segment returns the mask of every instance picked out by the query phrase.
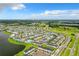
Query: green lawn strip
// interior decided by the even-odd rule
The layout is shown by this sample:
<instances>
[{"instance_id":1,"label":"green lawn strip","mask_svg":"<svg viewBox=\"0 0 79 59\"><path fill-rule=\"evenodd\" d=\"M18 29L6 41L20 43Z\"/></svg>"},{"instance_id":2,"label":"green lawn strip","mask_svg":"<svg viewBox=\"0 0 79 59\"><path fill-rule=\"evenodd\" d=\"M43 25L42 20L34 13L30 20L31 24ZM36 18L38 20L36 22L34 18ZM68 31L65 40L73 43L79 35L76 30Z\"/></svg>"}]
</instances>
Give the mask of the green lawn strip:
<instances>
[{"instance_id":1,"label":"green lawn strip","mask_svg":"<svg viewBox=\"0 0 79 59\"><path fill-rule=\"evenodd\" d=\"M17 54L15 55L17 56L24 56L24 52L22 51L21 51Z\"/></svg>"},{"instance_id":2,"label":"green lawn strip","mask_svg":"<svg viewBox=\"0 0 79 59\"><path fill-rule=\"evenodd\" d=\"M15 40L15 39L10 38L7 40L11 43L21 45L26 45L26 43Z\"/></svg>"},{"instance_id":3,"label":"green lawn strip","mask_svg":"<svg viewBox=\"0 0 79 59\"><path fill-rule=\"evenodd\" d=\"M78 40L78 50L77 54L79 57L79 37Z\"/></svg>"},{"instance_id":4,"label":"green lawn strip","mask_svg":"<svg viewBox=\"0 0 79 59\"><path fill-rule=\"evenodd\" d=\"M60 52L60 56L63 56L65 49L64 50Z\"/></svg>"},{"instance_id":5,"label":"green lawn strip","mask_svg":"<svg viewBox=\"0 0 79 59\"><path fill-rule=\"evenodd\" d=\"M77 56L78 50L78 45L75 45L77 46L73 49L75 49L74 54L74 56Z\"/></svg>"},{"instance_id":6,"label":"green lawn strip","mask_svg":"<svg viewBox=\"0 0 79 59\"><path fill-rule=\"evenodd\" d=\"M75 42L75 39L73 38L71 38L71 43L70 41L67 47L68 48L72 48ZM64 53L61 55L65 54L66 56L70 54L66 53L68 54ZM70 50L68 49L67 49L68 51ZM67 52L67 51L66 50L66 52Z\"/></svg>"},{"instance_id":7,"label":"green lawn strip","mask_svg":"<svg viewBox=\"0 0 79 59\"><path fill-rule=\"evenodd\" d=\"M67 46L61 54L63 56L65 53L66 49L67 49L71 48L68 46L72 46L72 41L68 43ZM64 46L66 43L63 43Z\"/></svg>"},{"instance_id":8,"label":"green lawn strip","mask_svg":"<svg viewBox=\"0 0 79 59\"><path fill-rule=\"evenodd\" d=\"M69 48L69 46L68 48L69 44L72 44L70 43L68 44L67 48L64 49L60 55L63 56L67 56L65 55L67 51Z\"/></svg>"},{"instance_id":9,"label":"green lawn strip","mask_svg":"<svg viewBox=\"0 0 79 59\"><path fill-rule=\"evenodd\" d=\"M5 34L11 35L11 33L6 31L3 31L4 35Z\"/></svg>"},{"instance_id":10,"label":"green lawn strip","mask_svg":"<svg viewBox=\"0 0 79 59\"><path fill-rule=\"evenodd\" d=\"M77 56L79 56L79 46L78 44L78 49Z\"/></svg>"},{"instance_id":11,"label":"green lawn strip","mask_svg":"<svg viewBox=\"0 0 79 59\"><path fill-rule=\"evenodd\" d=\"M56 50L56 48L46 45L48 44L43 43L42 46L43 48L48 49L52 51Z\"/></svg>"},{"instance_id":12,"label":"green lawn strip","mask_svg":"<svg viewBox=\"0 0 79 59\"><path fill-rule=\"evenodd\" d=\"M74 45L75 43L74 50L74 56L78 56L78 50L79 52L78 48L79 44L79 40L77 38L76 40L76 35L75 37L75 41Z\"/></svg>"},{"instance_id":13,"label":"green lawn strip","mask_svg":"<svg viewBox=\"0 0 79 59\"><path fill-rule=\"evenodd\" d=\"M65 51L64 56L69 56L70 54L70 49L68 47Z\"/></svg>"},{"instance_id":14,"label":"green lawn strip","mask_svg":"<svg viewBox=\"0 0 79 59\"><path fill-rule=\"evenodd\" d=\"M63 56L64 54L65 49L66 51L66 47L64 50L60 52L60 56Z\"/></svg>"},{"instance_id":15,"label":"green lawn strip","mask_svg":"<svg viewBox=\"0 0 79 59\"><path fill-rule=\"evenodd\" d=\"M63 54L67 55L65 56L70 55L70 48L72 48L75 42L75 41L74 37L71 37L71 41L68 46L67 49L69 52L69 55L68 53L66 50L67 53L65 53Z\"/></svg>"},{"instance_id":16,"label":"green lawn strip","mask_svg":"<svg viewBox=\"0 0 79 59\"><path fill-rule=\"evenodd\" d=\"M66 49L69 48L68 46L72 43L70 41L69 44L67 46L67 48L66 47L60 54L60 56L63 56L65 53Z\"/></svg>"},{"instance_id":17,"label":"green lawn strip","mask_svg":"<svg viewBox=\"0 0 79 59\"><path fill-rule=\"evenodd\" d=\"M74 44L75 40L73 38L72 40L68 46L70 48L72 48Z\"/></svg>"}]
</instances>

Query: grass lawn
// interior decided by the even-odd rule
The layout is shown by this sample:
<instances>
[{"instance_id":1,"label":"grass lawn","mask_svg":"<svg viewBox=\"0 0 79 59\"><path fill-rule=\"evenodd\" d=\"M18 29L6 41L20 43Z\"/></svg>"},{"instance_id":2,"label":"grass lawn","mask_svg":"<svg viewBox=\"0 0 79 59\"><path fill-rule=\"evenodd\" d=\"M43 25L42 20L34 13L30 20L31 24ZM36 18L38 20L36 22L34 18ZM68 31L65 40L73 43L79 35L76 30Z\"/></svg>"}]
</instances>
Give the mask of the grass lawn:
<instances>
[{"instance_id":1,"label":"grass lawn","mask_svg":"<svg viewBox=\"0 0 79 59\"><path fill-rule=\"evenodd\" d=\"M21 45L26 45L26 43L15 40L11 38L10 38L7 40L11 43Z\"/></svg>"},{"instance_id":2,"label":"grass lawn","mask_svg":"<svg viewBox=\"0 0 79 59\"><path fill-rule=\"evenodd\" d=\"M74 56L77 56L78 54L78 45L76 45L74 53Z\"/></svg>"},{"instance_id":3,"label":"grass lawn","mask_svg":"<svg viewBox=\"0 0 79 59\"><path fill-rule=\"evenodd\" d=\"M11 35L11 33L6 31L3 31L4 35L5 34Z\"/></svg>"},{"instance_id":4,"label":"grass lawn","mask_svg":"<svg viewBox=\"0 0 79 59\"><path fill-rule=\"evenodd\" d=\"M69 56L70 54L70 49L68 47L65 51L65 52L63 56Z\"/></svg>"},{"instance_id":5,"label":"grass lawn","mask_svg":"<svg viewBox=\"0 0 79 59\"><path fill-rule=\"evenodd\" d=\"M56 48L49 46L48 45L43 43L42 46L43 48L48 49L52 51L56 50Z\"/></svg>"},{"instance_id":6,"label":"grass lawn","mask_svg":"<svg viewBox=\"0 0 79 59\"><path fill-rule=\"evenodd\" d=\"M72 48L74 44L75 40L76 39L72 39L72 40L68 46L70 48Z\"/></svg>"}]
</instances>

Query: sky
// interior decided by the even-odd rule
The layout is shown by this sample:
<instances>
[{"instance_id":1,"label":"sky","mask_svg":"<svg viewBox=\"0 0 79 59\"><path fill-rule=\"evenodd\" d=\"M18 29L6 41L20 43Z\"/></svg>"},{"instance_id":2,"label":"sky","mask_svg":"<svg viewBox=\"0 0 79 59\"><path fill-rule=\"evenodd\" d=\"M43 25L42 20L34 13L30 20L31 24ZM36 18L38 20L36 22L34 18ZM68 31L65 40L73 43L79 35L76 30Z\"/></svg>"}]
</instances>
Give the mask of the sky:
<instances>
[{"instance_id":1,"label":"sky","mask_svg":"<svg viewBox=\"0 0 79 59\"><path fill-rule=\"evenodd\" d=\"M34 21L34 19L38 20L43 19L51 19L49 20L58 19L79 19L79 3L0 3L0 19L7 19L11 20L15 19L19 19L23 20L28 19L33 19Z\"/></svg>"}]
</instances>

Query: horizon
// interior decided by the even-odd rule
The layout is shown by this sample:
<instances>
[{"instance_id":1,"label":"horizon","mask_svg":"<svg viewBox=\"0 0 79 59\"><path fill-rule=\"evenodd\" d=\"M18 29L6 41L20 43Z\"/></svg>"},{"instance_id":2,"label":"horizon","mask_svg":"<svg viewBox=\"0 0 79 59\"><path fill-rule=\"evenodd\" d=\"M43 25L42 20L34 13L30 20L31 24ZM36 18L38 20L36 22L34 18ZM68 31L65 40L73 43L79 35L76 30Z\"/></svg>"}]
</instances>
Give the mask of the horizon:
<instances>
[{"instance_id":1,"label":"horizon","mask_svg":"<svg viewBox=\"0 0 79 59\"><path fill-rule=\"evenodd\" d=\"M29 20L34 21L58 21L56 20L61 21L79 21L79 19L38 19L40 20L36 19L32 20L34 19L0 19L0 21L7 21L5 20L14 21L20 21L18 20L23 21L31 21Z\"/></svg>"}]
</instances>

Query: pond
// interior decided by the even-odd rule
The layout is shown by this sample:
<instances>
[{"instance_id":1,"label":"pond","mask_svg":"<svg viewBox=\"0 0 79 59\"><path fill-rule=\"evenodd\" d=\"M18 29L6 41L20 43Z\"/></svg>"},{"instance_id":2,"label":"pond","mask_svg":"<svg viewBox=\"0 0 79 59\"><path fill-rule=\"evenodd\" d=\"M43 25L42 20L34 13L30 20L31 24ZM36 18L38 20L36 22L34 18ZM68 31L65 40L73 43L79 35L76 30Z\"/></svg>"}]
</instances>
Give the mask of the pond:
<instances>
[{"instance_id":1,"label":"pond","mask_svg":"<svg viewBox=\"0 0 79 59\"><path fill-rule=\"evenodd\" d=\"M12 56L23 50L25 47L26 46L13 44L12 43L8 42L9 35L5 34L1 32L0 33L0 56Z\"/></svg>"}]
</instances>

